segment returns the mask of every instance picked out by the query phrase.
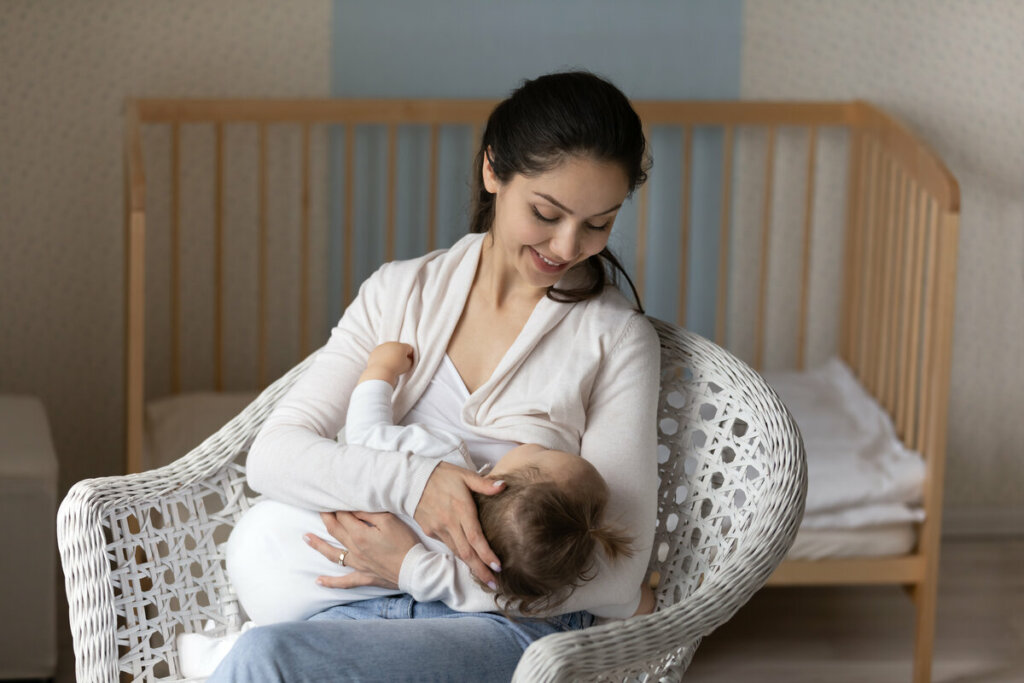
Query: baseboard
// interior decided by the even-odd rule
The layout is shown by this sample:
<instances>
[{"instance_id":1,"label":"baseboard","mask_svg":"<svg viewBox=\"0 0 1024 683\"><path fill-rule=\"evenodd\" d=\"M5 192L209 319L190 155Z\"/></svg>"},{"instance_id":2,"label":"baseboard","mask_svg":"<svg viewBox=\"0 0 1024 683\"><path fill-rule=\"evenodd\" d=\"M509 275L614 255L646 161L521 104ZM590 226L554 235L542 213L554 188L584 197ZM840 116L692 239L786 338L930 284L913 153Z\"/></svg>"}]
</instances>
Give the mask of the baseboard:
<instances>
[{"instance_id":1,"label":"baseboard","mask_svg":"<svg viewBox=\"0 0 1024 683\"><path fill-rule=\"evenodd\" d=\"M975 509L943 510L942 533L944 537L953 538L984 537L1001 537L1024 536L1024 509Z\"/></svg>"}]
</instances>

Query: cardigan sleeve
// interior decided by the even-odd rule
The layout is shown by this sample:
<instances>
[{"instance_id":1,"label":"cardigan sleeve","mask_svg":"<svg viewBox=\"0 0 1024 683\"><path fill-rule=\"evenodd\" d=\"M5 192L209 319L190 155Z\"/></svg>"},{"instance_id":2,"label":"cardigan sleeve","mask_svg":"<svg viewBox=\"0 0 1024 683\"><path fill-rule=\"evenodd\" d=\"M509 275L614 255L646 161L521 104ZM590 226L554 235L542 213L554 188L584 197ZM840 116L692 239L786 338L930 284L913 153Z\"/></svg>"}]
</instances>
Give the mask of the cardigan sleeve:
<instances>
[{"instance_id":1,"label":"cardigan sleeve","mask_svg":"<svg viewBox=\"0 0 1024 683\"><path fill-rule=\"evenodd\" d=\"M637 314L631 318L605 359L595 381L587 411L587 423L581 445L581 455L593 463L609 485L610 497L606 511L607 519L627 530L633 537L632 556L609 561L599 549L596 556L596 577L579 587L556 611L560 613L587 610L599 617L626 618L634 614L640 602L640 590L652 550L657 509L656 414L660 375L660 350L656 333L644 316ZM399 576L399 587L419 601L440 600L453 609L464 612L493 611L496 607L494 596L477 583L466 565L453 556L416 546L407 554Z\"/></svg>"},{"instance_id":2,"label":"cardigan sleeve","mask_svg":"<svg viewBox=\"0 0 1024 683\"><path fill-rule=\"evenodd\" d=\"M581 441L581 455L594 465L608 484L610 495L605 518L627 531L633 537L632 556L609 560L600 549L596 557L596 577L578 588L560 610L566 612L585 609L598 616L624 618L634 614L639 604L643 582L653 546L658 495L656 414L660 380L660 349L657 334L644 316L638 313L631 317L618 341L604 359L591 392L587 412L586 428Z\"/></svg>"},{"instance_id":3,"label":"cardigan sleeve","mask_svg":"<svg viewBox=\"0 0 1024 683\"><path fill-rule=\"evenodd\" d=\"M247 477L253 489L279 501L314 510L352 510L403 513L412 518L430 474L440 461L394 451L384 451L352 444L339 444L334 438L344 423L350 397L364 368L370 352L378 342L378 329L383 316L382 301L386 300L388 268L387 263L363 284L357 297L348 308L325 346L319 350L312 364L279 402L256 437L247 459Z\"/></svg>"}]
</instances>

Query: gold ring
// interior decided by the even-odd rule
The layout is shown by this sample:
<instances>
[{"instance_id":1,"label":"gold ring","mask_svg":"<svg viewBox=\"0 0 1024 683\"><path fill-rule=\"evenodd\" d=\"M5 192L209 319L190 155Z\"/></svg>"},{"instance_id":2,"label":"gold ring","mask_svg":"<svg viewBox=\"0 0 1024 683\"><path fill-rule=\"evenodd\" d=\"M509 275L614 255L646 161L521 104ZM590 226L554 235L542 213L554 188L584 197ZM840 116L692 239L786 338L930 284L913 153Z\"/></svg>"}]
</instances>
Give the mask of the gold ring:
<instances>
[{"instance_id":1,"label":"gold ring","mask_svg":"<svg viewBox=\"0 0 1024 683\"><path fill-rule=\"evenodd\" d=\"M346 566L344 563L346 556L346 552L342 551L337 562L340 566L344 567Z\"/></svg>"}]
</instances>

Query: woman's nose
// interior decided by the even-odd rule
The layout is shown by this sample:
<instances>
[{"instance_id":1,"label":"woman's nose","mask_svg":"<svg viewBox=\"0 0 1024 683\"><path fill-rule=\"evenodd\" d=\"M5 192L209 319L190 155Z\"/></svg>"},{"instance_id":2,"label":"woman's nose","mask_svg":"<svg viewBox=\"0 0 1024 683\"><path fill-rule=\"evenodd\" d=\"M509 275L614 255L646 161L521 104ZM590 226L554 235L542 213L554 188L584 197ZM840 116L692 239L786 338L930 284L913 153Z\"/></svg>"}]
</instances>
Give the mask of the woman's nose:
<instances>
[{"instance_id":1,"label":"woman's nose","mask_svg":"<svg viewBox=\"0 0 1024 683\"><path fill-rule=\"evenodd\" d=\"M577 227L563 225L559 231L554 235L551 241L551 250L554 256L565 262L574 260L579 255L579 231Z\"/></svg>"}]
</instances>

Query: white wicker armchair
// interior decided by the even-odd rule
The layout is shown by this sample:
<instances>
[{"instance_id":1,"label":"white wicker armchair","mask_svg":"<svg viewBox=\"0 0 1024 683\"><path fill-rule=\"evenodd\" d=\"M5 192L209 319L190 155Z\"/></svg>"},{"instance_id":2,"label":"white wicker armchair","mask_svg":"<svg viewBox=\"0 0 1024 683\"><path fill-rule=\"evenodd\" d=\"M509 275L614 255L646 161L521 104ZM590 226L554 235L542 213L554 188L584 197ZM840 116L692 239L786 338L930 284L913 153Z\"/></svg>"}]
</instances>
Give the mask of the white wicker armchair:
<instances>
[{"instance_id":1,"label":"white wicker armchair","mask_svg":"<svg viewBox=\"0 0 1024 683\"><path fill-rule=\"evenodd\" d=\"M697 335L655 320L662 346L662 384L659 405L659 513L650 571L659 578L655 614L544 638L529 646L516 671L515 680L680 680L702 638L727 620L761 587L789 549L802 516L806 487L806 467L802 440L789 413L760 376L723 349ZM58 538L65 574L79 681L116 681L122 673L142 681L179 680L175 634L200 630L203 623L213 619L221 632L239 626L241 612L224 570L222 544L235 521L251 504L255 494L245 486L244 455L268 413L309 362L309 358L272 385L243 412L191 453L167 467L134 475L87 480L75 484L61 505L58 518Z\"/></svg>"}]
</instances>

